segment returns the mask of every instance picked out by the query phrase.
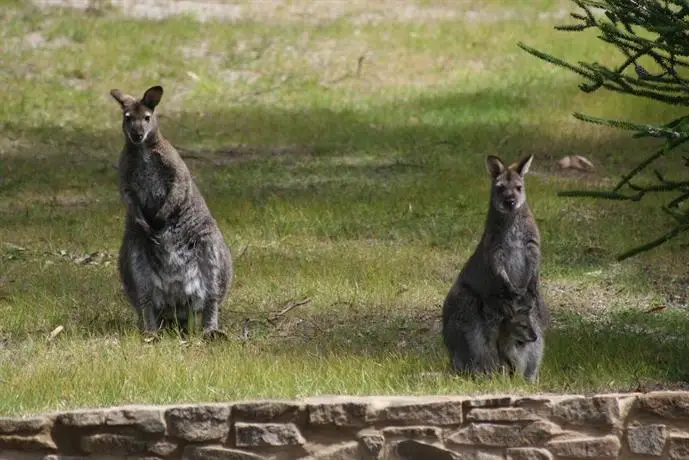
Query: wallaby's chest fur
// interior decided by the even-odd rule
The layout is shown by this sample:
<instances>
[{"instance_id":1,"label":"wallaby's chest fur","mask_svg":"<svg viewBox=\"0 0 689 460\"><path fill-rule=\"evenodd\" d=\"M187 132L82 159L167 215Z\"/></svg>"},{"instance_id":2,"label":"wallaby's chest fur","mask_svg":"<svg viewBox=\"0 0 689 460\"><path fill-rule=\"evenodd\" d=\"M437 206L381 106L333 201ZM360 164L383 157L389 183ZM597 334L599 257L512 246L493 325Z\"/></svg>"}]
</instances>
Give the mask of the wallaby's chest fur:
<instances>
[{"instance_id":1,"label":"wallaby's chest fur","mask_svg":"<svg viewBox=\"0 0 689 460\"><path fill-rule=\"evenodd\" d=\"M208 295L208 291L199 262L193 250L193 246L188 246L175 238L167 238L166 231L161 236L161 244L150 247L150 251L136 252L132 255L135 262L151 266L150 278L152 286L152 301L156 310L165 311L166 316L170 316L174 313L181 318L185 318L188 307L197 312L201 310ZM173 305L172 309L166 308Z\"/></svg>"},{"instance_id":2,"label":"wallaby's chest fur","mask_svg":"<svg viewBox=\"0 0 689 460\"><path fill-rule=\"evenodd\" d=\"M131 191L137 199L138 203L144 216L149 222L153 222L156 214L163 205L169 193L171 184L174 179L175 171L163 162L160 156L149 149L141 149L140 155L136 155L126 159L125 174L129 174L128 183L134 186Z\"/></svg>"},{"instance_id":3,"label":"wallaby's chest fur","mask_svg":"<svg viewBox=\"0 0 689 460\"><path fill-rule=\"evenodd\" d=\"M533 257L528 250L529 245L540 246L540 236L528 206L524 205L523 209L518 214L508 221L504 222L502 226L496 224L484 236L483 241L477 250L482 252L482 269L483 275L490 279L494 278L495 269L490 264L501 266L505 269L508 279L516 286L525 288L533 280L527 266L531 261L528 257ZM491 281L493 288L501 285Z\"/></svg>"},{"instance_id":4,"label":"wallaby's chest fur","mask_svg":"<svg viewBox=\"0 0 689 460\"><path fill-rule=\"evenodd\" d=\"M516 286L526 288L529 283L534 281L527 267L532 261L533 256L528 249L530 245L539 245L539 233L526 204L519 214L507 220L493 217L489 215L484 233L474 252L462 269L456 281L455 290L463 284L481 296L495 296L504 294L504 286L500 281L498 274L498 268L503 268L509 280Z\"/></svg>"}]
</instances>

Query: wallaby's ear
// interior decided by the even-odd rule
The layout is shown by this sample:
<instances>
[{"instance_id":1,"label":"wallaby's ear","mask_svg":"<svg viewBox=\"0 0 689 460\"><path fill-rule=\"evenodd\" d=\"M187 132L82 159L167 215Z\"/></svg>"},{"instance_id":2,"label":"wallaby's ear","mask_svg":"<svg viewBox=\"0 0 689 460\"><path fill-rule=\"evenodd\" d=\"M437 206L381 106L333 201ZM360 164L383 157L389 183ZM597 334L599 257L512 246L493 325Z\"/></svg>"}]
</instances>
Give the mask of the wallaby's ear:
<instances>
[{"instance_id":1,"label":"wallaby's ear","mask_svg":"<svg viewBox=\"0 0 689 460\"><path fill-rule=\"evenodd\" d=\"M526 175L529 169L534 156L533 154L527 157L523 158L518 164L515 169L516 172L522 176Z\"/></svg>"},{"instance_id":2,"label":"wallaby's ear","mask_svg":"<svg viewBox=\"0 0 689 460\"><path fill-rule=\"evenodd\" d=\"M143 105L152 110L158 105L162 97L163 93L163 88L160 86L153 86L145 92L141 101Z\"/></svg>"},{"instance_id":3,"label":"wallaby's ear","mask_svg":"<svg viewBox=\"0 0 689 460\"><path fill-rule=\"evenodd\" d=\"M118 102L123 109L128 105L135 101L135 98L126 94L124 94L121 90L117 89L112 89L110 92L111 96Z\"/></svg>"},{"instance_id":4,"label":"wallaby's ear","mask_svg":"<svg viewBox=\"0 0 689 460\"><path fill-rule=\"evenodd\" d=\"M486 166L488 171L493 179L500 175L505 169L504 163L497 157L493 155L488 155L486 159Z\"/></svg>"}]
</instances>

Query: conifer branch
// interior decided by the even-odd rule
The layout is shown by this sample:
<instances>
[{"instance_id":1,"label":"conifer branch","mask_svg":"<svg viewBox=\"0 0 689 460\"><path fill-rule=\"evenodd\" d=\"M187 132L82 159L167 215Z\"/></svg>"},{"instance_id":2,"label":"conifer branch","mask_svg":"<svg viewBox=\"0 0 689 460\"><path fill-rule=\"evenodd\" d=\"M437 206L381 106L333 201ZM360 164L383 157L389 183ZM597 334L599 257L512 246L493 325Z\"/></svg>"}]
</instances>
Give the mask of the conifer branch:
<instances>
[{"instance_id":1,"label":"conifer branch","mask_svg":"<svg viewBox=\"0 0 689 460\"><path fill-rule=\"evenodd\" d=\"M689 107L689 0L572 0L581 10L570 15L576 23L556 26L556 30L568 32L580 32L594 29L598 31L600 41L614 47L620 54L620 65L611 66L595 62L583 62L571 63L520 42L519 47L540 59L580 75L585 80L578 85L581 91L592 93L601 89L653 100L672 105ZM639 185L641 176L659 158L677 153L680 146L689 140L689 115L685 115L663 124L649 124L596 117L574 112L573 117L586 122L632 131L634 138L651 137L665 139L665 144L625 174L612 190L572 190L559 192L558 196L583 197L622 201L639 201L647 194L667 193L676 195L661 209L677 224L661 237L621 254L617 260L623 260L656 247L689 230L689 180L668 180L658 171L654 171L654 184ZM641 64L642 58L658 69L649 70ZM685 166L689 167L689 158L682 157Z\"/></svg>"},{"instance_id":2,"label":"conifer branch","mask_svg":"<svg viewBox=\"0 0 689 460\"><path fill-rule=\"evenodd\" d=\"M679 235L681 233L689 230L689 224L682 225L678 225L664 235L657 239L644 244L627 251L617 256L617 260L621 261L655 248Z\"/></svg>"}]
</instances>

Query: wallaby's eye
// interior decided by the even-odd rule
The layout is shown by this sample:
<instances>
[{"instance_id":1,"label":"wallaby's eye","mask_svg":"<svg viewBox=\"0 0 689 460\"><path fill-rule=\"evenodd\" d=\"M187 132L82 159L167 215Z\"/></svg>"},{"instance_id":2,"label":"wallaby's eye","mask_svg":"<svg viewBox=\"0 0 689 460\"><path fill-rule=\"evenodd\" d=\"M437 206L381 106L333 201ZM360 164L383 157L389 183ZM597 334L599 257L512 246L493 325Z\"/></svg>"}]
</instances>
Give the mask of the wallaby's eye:
<instances>
[{"instance_id":1,"label":"wallaby's eye","mask_svg":"<svg viewBox=\"0 0 689 460\"><path fill-rule=\"evenodd\" d=\"M149 114L146 114L144 117L145 121L148 122L150 121L151 117Z\"/></svg>"},{"instance_id":2,"label":"wallaby's eye","mask_svg":"<svg viewBox=\"0 0 689 460\"><path fill-rule=\"evenodd\" d=\"M503 192L505 190L505 186L502 184L496 184L496 190L499 192Z\"/></svg>"},{"instance_id":3,"label":"wallaby's eye","mask_svg":"<svg viewBox=\"0 0 689 460\"><path fill-rule=\"evenodd\" d=\"M124 115L125 120L130 120L131 116L132 115L128 112L125 112Z\"/></svg>"},{"instance_id":4,"label":"wallaby's eye","mask_svg":"<svg viewBox=\"0 0 689 460\"><path fill-rule=\"evenodd\" d=\"M522 186L520 185L516 186L515 188L517 192L521 192L522 190Z\"/></svg>"}]
</instances>

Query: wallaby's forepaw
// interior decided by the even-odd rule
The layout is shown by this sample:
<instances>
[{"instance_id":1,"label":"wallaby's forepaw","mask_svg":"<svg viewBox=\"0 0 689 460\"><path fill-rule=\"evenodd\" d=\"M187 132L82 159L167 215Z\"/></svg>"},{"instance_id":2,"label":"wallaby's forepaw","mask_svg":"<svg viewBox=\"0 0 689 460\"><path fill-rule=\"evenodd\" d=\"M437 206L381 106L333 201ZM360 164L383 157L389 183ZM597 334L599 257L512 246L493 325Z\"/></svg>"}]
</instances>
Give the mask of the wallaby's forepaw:
<instances>
[{"instance_id":1,"label":"wallaby's forepaw","mask_svg":"<svg viewBox=\"0 0 689 460\"><path fill-rule=\"evenodd\" d=\"M141 229L147 233L151 233L151 228L147 222L143 217L136 217L135 219L135 223L141 227Z\"/></svg>"},{"instance_id":2,"label":"wallaby's forepaw","mask_svg":"<svg viewBox=\"0 0 689 460\"><path fill-rule=\"evenodd\" d=\"M209 341L224 340L228 340L228 335L224 332L218 329L207 329L203 331L203 339Z\"/></svg>"}]
</instances>

